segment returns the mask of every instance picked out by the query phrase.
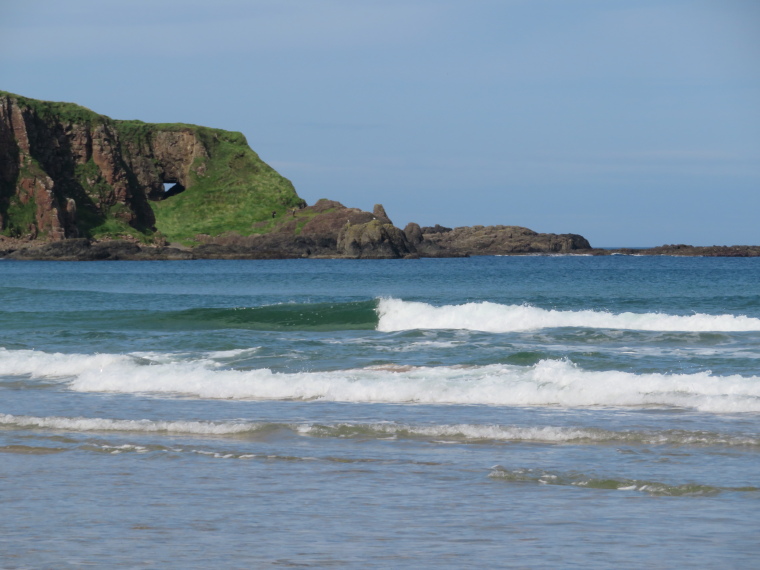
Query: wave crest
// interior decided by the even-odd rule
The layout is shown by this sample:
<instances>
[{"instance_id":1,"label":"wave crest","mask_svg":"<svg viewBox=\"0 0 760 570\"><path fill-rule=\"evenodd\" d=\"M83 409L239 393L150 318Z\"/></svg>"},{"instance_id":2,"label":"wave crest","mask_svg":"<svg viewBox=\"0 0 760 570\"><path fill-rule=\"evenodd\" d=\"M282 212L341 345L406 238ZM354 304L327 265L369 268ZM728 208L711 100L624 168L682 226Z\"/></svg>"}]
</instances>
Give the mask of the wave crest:
<instances>
[{"instance_id":1,"label":"wave crest","mask_svg":"<svg viewBox=\"0 0 760 570\"><path fill-rule=\"evenodd\" d=\"M417 329L463 329L497 333L527 331L547 328L570 327L655 331L714 332L760 331L760 319L739 315L724 314L720 315L697 314L684 316L655 313L615 313L592 310L569 311L549 310L526 305L505 305L489 302L470 303L437 307L426 303L386 298L378 301L378 330L387 332Z\"/></svg>"},{"instance_id":2,"label":"wave crest","mask_svg":"<svg viewBox=\"0 0 760 570\"><path fill-rule=\"evenodd\" d=\"M284 373L266 369L234 370L213 359L152 361L137 355L82 355L0 350L0 374L31 377L63 384L73 391L180 395L203 398L279 400L318 400L344 402L447 404L474 404L503 406L612 407L681 407L716 413L760 412L760 377L714 376L708 372L684 374L642 373L585 370L566 360L542 360L531 366L500 364L481 366L369 368L312 372Z\"/></svg>"}]
</instances>

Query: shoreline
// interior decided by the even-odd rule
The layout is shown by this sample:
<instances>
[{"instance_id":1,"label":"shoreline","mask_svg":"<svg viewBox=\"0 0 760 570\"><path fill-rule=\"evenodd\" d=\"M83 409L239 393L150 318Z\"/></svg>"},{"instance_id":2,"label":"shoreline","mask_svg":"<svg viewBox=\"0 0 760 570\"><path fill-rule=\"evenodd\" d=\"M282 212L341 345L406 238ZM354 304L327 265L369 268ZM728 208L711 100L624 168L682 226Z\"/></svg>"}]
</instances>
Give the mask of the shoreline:
<instances>
[{"instance_id":1,"label":"shoreline","mask_svg":"<svg viewBox=\"0 0 760 570\"><path fill-rule=\"evenodd\" d=\"M428 253L423 251L401 256L353 256L337 253L333 255L322 253L315 255L300 254L291 250L275 248L267 249L234 245L203 244L193 248L174 244L163 246L147 246L124 240L100 242L82 238L43 243L14 240L0 240L0 260L55 261L160 261L212 259L230 260L293 259L406 259L490 256L579 256L598 257L620 255L629 256L714 257L760 257L760 246L714 246L666 245L649 248L619 248L613 249L599 248L579 249L568 251L522 251L484 252L441 249Z\"/></svg>"}]
</instances>

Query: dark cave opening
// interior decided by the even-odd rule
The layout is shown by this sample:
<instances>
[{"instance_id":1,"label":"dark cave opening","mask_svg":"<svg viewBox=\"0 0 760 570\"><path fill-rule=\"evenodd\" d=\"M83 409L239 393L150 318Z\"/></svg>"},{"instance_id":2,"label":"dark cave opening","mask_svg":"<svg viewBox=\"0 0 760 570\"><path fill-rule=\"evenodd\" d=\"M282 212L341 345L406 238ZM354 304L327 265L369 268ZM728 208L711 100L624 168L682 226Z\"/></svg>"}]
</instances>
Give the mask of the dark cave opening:
<instances>
[{"instance_id":1,"label":"dark cave opening","mask_svg":"<svg viewBox=\"0 0 760 570\"><path fill-rule=\"evenodd\" d=\"M166 199L176 195L184 191L185 187L176 180L164 180L163 184L164 188L164 193L161 199Z\"/></svg>"}]
</instances>

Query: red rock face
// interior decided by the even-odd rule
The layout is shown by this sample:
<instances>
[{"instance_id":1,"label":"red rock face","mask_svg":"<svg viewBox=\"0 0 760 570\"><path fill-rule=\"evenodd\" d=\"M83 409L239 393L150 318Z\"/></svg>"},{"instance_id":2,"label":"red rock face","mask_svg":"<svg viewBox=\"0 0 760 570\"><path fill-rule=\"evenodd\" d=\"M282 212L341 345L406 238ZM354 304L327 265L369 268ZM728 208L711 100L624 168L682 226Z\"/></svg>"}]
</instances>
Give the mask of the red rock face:
<instances>
[{"instance_id":1,"label":"red rock face","mask_svg":"<svg viewBox=\"0 0 760 570\"><path fill-rule=\"evenodd\" d=\"M191 173L203 174L205 166L208 151L192 130L149 130L149 136L137 137L137 141L123 141L113 121L93 113L92 118L79 121L58 117L53 112L40 116L39 109L22 98L1 94L0 99L0 232L6 228L8 211L12 203L28 204L32 199L36 207L33 227L20 230L32 239L58 240L77 236L77 216L84 212L101 217L114 216L135 227L152 228L156 222L147 200L164 198L163 181L177 181L185 188L190 185Z\"/></svg>"},{"instance_id":2,"label":"red rock face","mask_svg":"<svg viewBox=\"0 0 760 570\"><path fill-rule=\"evenodd\" d=\"M22 178L19 183L19 198L22 204L28 204L30 200L34 201L36 208L35 220L36 226L28 227L31 239L36 239L40 230L45 231L52 241L64 239L66 235L62 214L53 191L53 182L48 176L43 177L32 177Z\"/></svg>"},{"instance_id":3,"label":"red rock face","mask_svg":"<svg viewBox=\"0 0 760 570\"><path fill-rule=\"evenodd\" d=\"M145 189L150 199L161 199L164 194L163 181L174 181L186 188L190 186L191 171L202 176L205 172L205 160L195 162L197 158L208 159L208 151L189 128L187 131L156 131L149 140L140 141L139 145L131 141L123 142L123 149L125 158L139 185Z\"/></svg>"},{"instance_id":4,"label":"red rock face","mask_svg":"<svg viewBox=\"0 0 760 570\"><path fill-rule=\"evenodd\" d=\"M126 180L126 176L118 150L118 142L115 141L116 137L106 125L97 125L92 132L92 159L99 169L107 184L113 188L113 194L102 199L125 204L130 195Z\"/></svg>"},{"instance_id":5,"label":"red rock face","mask_svg":"<svg viewBox=\"0 0 760 570\"><path fill-rule=\"evenodd\" d=\"M17 105L13 105L13 100L7 102L10 109L9 118L8 116L9 123L8 127L12 133L18 148L23 153L29 153L30 149L30 142L27 132L25 120L21 110Z\"/></svg>"}]
</instances>

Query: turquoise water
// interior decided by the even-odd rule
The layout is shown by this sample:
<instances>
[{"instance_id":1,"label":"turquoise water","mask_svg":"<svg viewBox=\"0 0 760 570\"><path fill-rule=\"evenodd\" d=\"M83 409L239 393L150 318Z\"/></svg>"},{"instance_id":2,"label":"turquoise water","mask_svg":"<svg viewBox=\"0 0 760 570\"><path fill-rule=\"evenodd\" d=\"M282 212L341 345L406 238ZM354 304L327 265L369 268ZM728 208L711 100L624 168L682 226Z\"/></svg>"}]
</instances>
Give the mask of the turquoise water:
<instances>
[{"instance_id":1,"label":"turquoise water","mask_svg":"<svg viewBox=\"0 0 760 570\"><path fill-rule=\"evenodd\" d=\"M760 260L615 256L608 257L538 256L396 261L321 260L61 263L1 261L0 268L0 549L3 568L103 566L184 568L293 566L363 568L422 567L618 567L622 568L755 567L760 543Z\"/></svg>"}]
</instances>

